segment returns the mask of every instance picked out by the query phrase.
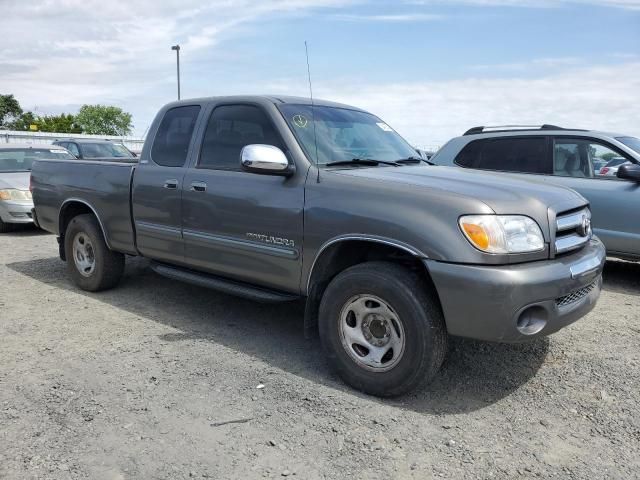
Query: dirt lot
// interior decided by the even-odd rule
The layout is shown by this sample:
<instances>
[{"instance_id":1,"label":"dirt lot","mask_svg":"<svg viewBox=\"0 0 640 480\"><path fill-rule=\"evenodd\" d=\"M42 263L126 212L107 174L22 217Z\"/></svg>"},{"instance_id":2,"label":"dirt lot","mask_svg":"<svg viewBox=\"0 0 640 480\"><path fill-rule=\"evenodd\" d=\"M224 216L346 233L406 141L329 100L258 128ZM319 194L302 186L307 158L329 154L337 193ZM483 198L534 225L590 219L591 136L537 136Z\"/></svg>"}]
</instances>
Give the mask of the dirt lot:
<instances>
[{"instance_id":1,"label":"dirt lot","mask_svg":"<svg viewBox=\"0 0 640 480\"><path fill-rule=\"evenodd\" d=\"M42 478L141 479L294 477L303 479L488 478L540 477L575 478L628 478L640 476L640 264L609 262L605 273L605 289L597 309L583 320L548 339L518 347L456 340L441 372L429 390L395 400L379 400L350 390L329 371L321 355L319 341L303 339L301 305L265 306L166 280L151 272L143 260L128 261L126 278L117 290L89 295L72 287L57 253L55 238L31 229L0 236L0 479Z\"/></svg>"}]
</instances>

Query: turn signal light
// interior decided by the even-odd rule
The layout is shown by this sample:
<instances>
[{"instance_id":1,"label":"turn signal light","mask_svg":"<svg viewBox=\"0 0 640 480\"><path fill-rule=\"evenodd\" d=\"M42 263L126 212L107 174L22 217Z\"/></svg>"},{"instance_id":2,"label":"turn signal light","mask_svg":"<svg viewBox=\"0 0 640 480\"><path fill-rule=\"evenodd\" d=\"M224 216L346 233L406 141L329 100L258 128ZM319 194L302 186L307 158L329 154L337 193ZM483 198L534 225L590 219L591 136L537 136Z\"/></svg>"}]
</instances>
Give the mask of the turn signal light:
<instances>
[{"instance_id":1,"label":"turn signal light","mask_svg":"<svg viewBox=\"0 0 640 480\"><path fill-rule=\"evenodd\" d=\"M482 226L468 223L463 223L462 226L467 236L475 246L482 250L487 250L490 244L489 235Z\"/></svg>"}]
</instances>

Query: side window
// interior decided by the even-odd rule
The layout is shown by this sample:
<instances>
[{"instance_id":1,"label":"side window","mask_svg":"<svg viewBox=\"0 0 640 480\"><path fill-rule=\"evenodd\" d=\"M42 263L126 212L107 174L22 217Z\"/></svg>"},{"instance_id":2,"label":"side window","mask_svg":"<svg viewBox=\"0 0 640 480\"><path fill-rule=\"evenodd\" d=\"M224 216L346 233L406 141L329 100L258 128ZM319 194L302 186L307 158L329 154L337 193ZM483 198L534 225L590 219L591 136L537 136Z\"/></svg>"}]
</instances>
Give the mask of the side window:
<instances>
[{"instance_id":1,"label":"side window","mask_svg":"<svg viewBox=\"0 0 640 480\"><path fill-rule=\"evenodd\" d=\"M200 110L200 106L184 106L170 109L165 113L155 137L151 152L151 157L154 162L162 166L175 167L180 167L184 165L186 161L189 146L197 118Z\"/></svg>"},{"instance_id":2,"label":"side window","mask_svg":"<svg viewBox=\"0 0 640 480\"><path fill-rule=\"evenodd\" d=\"M477 140L470 143L459 153L455 160L456 164L470 168L522 173L543 174L551 173L547 163L546 147L547 143L545 136L527 138L517 137L507 137L492 139Z\"/></svg>"},{"instance_id":3,"label":"side window","mask_svg":"<svg viewBox=\"0 0 640 480\"><path fill-rule=\"evenodd\" d=\"M67 149L71 153L76 157L80 157L80 153L77 145L78 144L69 142L65 144Z\"/></svg>"},{"instance_id":4,"label":"side window","mask_svg":"<svg viewBox=\"0 0 640 480\"><path fill-rule=\"evenodd\" d=\"M617 152L602 144L588 139L567 139L559 138L554 140L554 175L582 178L602 178L607 177L616 178L617 168L628 161Z\"/></svg>"},{"instance_id":5,"label":"side window","mask_svg":"<svg viewBox=\"0 0 640 480\"><path fill-rule=\"evenodd\" d=\"M246 105L226 105L215 108L210 117L204 137L198 165L200 168L233 170L240 170L240 152L244 146L252 144L267 144L283 149L282 143L275 129L266 114L259 107Z\"/></svg>"}]
</instances>

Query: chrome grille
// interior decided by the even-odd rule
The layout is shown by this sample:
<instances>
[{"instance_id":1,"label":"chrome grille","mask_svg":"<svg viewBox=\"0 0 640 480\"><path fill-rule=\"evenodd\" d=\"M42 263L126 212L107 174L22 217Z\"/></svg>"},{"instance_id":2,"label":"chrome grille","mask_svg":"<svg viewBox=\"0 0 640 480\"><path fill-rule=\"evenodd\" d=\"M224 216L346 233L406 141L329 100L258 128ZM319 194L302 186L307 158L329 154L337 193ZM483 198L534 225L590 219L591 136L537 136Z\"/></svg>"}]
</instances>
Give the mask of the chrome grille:
<instances>
[{"instance_id":1,"label":"chrome grille","mask_svg":"<svg viewBox=\"0 0 640 480\"><path fill-rule=\"evenodd\" d=\"M587 296L592 290L596 288L597 280L590 284L575 291L567 295L557 298L555 302L557 307L563 307L569 305L578 301Z\"/></svg>"},{"instance_id":2,"label":"chrome grille","mask_svg":"<svg viewBox=\"0 0 640 480\"><path fill-rule=\"evenodd\" d=\"M576 210L558 214L556 218L556 230L555 253L560 254L581 248L588 243L592 236L591 228L590 224L591 220L591 213L588 207Z\"/></svg>"}]
</instances>

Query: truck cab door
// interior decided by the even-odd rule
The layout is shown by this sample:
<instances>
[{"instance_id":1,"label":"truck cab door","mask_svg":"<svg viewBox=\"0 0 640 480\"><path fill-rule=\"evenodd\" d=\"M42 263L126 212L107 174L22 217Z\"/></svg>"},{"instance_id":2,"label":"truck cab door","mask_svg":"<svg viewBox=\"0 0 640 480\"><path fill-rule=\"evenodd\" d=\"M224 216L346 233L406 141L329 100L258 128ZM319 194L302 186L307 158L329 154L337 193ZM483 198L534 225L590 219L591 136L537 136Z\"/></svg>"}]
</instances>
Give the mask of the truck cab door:
<instances>
[{"instance_id":1,"label":"truck cab door","mask_svg":"<svg viewBox=\"0 0 640 480\"><path fill-rule=\"evenodd\" d=\"M183 184L183 232L185 244L185 260L189 267L232 279L293 293L299 293L303 228L304 188L306 172L299 171L288 177L250 173L241 169L240 152L245 145L264 144L278 147L286 153L287 149L273 122L272 114L264 106L249 104L215 105L210 114L202 134L202 144L185 176Z\"/></svg>"},{"instance_id":2,"label":"truck cab door","mask_svg":"<svg viewBox=\"0 0 640 480\"><path fill-rule=\"evenodd\" d=\"M193 137L198 115L201 109L200 105L186 105L172 108L166 111L154 136L150 135L153 140L153 146L142 156L134 175L132 187L132 211L136 234L137 249L142 255L155 260L179 264L184 263L184 244L182 236L182 187L186 169L186 164L192 149Z\"/></svg>"}]
</instances>

